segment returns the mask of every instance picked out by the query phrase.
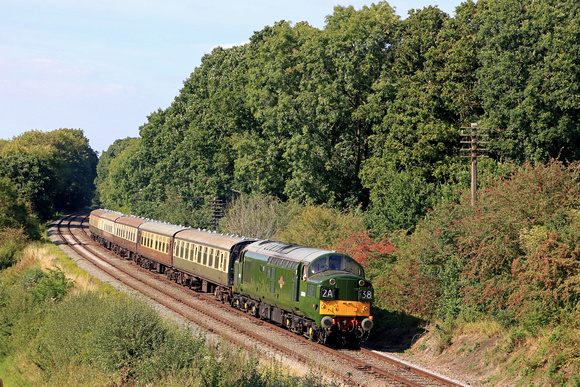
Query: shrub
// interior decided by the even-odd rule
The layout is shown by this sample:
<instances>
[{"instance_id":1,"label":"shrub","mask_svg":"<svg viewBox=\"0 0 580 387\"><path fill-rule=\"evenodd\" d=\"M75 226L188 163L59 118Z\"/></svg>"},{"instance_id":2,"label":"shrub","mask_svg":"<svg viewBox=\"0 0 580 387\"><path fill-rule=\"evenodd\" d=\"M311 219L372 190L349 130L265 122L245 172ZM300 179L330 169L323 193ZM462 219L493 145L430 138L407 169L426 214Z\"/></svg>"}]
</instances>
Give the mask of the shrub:
<instances>
[{"instance_id":1,"label":"shrub","mask_svg":"<svg viewBox=\"0 0 580 387\"><path fill-rule=\"evenodd\" d=\"M2 270L13 265L16 261L16 254L18 250L15 242L10 241L0 245L0 270Z\"/></svg>"},{"instance_id":2,"label":"shrub","mask_svg":"<svg viewBox=\"0 0 580 387\"><path fill-rule=\"evenodd\" d=\"M28 238L27 237L23 229L13 228L7 228L0 230L0 271L15 264L17 260L17 255L19 251L23 249Z\"/></svg>"},{"instance_id":3,"label":"shrub","mask_svg":"<svg viewBox=\"0 0 580 387\"><path fill-rule=\"evenodd\" d=\"M256 194L249 196L241 196L235 200L227 207L225 217L220 220L220 230L224 232L255 238L268 239L272 239L276 234L280 228L284 226L284 208L288 206L283 204L276 198L260 194Z\"/></svg>"},{"instance_id":4,"label":"shrub","mask_svg":"<svg viewBox=\"0 0 580 387\"><path fill-rule=\"evenodd\" d=\"M395 248L388 258L394 263L376 282L386 289L387 303L409 313L423 313L422 317L428 318L436 316L453 318L465 312L471 315L484 314L495 316L504 327L522 323L530 330L554 322L567 310L576 308L580 301L580 262L578 255L580 242L580 164L565 165L559 161L544 165L514 166L512 172L500 179L485 181L476 206L471 206L470 198L466 193L459 202L438 206L421 221L412 235L397 237L393 244ZM433 298L435 302L423 300Z\"/></svg>"},{"instance_id":5,"label":"shrub","mask_svg":"<svg viewBox=\"0 0 580 387\"><path fill-rule=\"evenodd\" d=\"M53 381L57 384L58 379L66 376L60 375L59 368L64 367L68 364L73 367L91 363L95 358L93 342L99 319L108 307L109 299L100 296L94 292L88 292L67 298L61 302L54 305L47 314L42 327L39 331L35 350L32 355L34 363L38 365L44 372L44 379ZM63 334L63 327L66 327L66 333Z\"/></svg>"},{"instance_id":6,"label":"shrub","mask_svg":"<svg viewBox=\"0 0 580 387\"><path fill-rule=\"evenodd\" d=\"M61 301L69 289L73 287L72 281L66 277L64 272L60 268L48 269L48 273L46 273L39 268L35 268L28 271L28 275L24 281L24 286L28 289L34 300L41 302L46 300L57 301Z\"/></svg>"},{"instance_id":7,"label":"shrub","mask_svg":"<svg viewBox=\"0 0 580 387\"><path fill-rule=\"evenodd\" d=\"M366 229L361 212L357 209L353 211L343 212L333 209L310 205L305 207L301 213L293 218L285 228L278 232L276 238L282 241L320 248L330 249L337 245L347 235L363 233Z\"/></svg>"},{"instance_id":8,"label":"shrub","mask_svg":"<svg viewBox=\"0 0 580 387\"><path fill-rule=\"evenodd\" d=\"M389 257L394 249L393 245L387 240L373 239L369 231L361 231L350 234L346 238L336 241L334 247L336 250L344 253L354 258L363 265L372 266L373 263L380 262L389 261Z\"/></svg>"},{"instance_id":9,"label":"shrub","mask_svg":"<svg viewBox=\"0 0 580 387\"><path fill-rule=\"evenodd\" d=\"M125 367L131 370L142 360L151 356L164 340L166 336L166 331L158 315L151 309L140 303L135 303L134 300L120 298L114 302L110 306L99 319L99 324L95 338L95 348L97 357L105 368L115 370Z\"/></svg>"}]
</instances>

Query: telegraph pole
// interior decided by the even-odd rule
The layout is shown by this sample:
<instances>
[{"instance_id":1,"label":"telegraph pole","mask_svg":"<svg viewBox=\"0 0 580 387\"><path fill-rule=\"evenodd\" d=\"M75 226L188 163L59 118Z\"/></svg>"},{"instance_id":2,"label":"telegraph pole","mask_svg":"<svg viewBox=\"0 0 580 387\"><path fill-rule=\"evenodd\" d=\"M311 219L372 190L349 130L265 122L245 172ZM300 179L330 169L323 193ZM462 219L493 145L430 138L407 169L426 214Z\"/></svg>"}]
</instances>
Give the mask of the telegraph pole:
<instances>
[{"instance_id":1,"label":"telegraph pole","mask_svg":"<svg viewBox=\"0 0 580 387\"><path fill-rule=\"evenodd\" d=\"M471 203L473 207L477 200L477 161L478 157L488 157L487 153L488 135L486 134L487 128L480 128L477 123L471 123L469 127L461 127L461 135L463 138L461 143L464 144L460 152L465 152L469 154L461 155L461 157L467 157L471 158Z\"/></svg>"},{"instance_id":2,"label":"telegraph pole","mask_svg":"<svg viewBox=\"0 0 580 387\"><path fill-rule=\"evenodd\" d=\"M223 209L224 205L224 204L223 200L214 197L210 202L211 207L212 205L212 210L213 212L211 224L213 230L215 231L217 228L219 221L224 215Z\"/></svg>"}]
</instances>

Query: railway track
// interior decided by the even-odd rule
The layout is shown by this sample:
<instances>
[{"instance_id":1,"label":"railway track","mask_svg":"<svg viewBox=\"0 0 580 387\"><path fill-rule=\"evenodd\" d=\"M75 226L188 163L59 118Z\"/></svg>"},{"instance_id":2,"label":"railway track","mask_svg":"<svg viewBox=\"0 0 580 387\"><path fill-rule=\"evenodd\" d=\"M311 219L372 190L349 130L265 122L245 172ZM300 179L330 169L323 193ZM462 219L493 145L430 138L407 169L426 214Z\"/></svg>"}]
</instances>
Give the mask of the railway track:
<instances>
[{"instance_id":1,"label":"railway track","mask_svg":"<svg viewBox=\"0 0 580 387\"><path fill-rule=\"evenodd\" d=\"M223 304L208 294L196 292L168 281L165 277L141 268L131 262L114 255L109 251L93 243L88 236L87 213L65 217L54 223L49 232L51 239L70 255L75 255L109 277L110 281L140 294L212 335L218 335L235 344L251 350L257 350L265 356L275 357L286 362L291 361L306 368L313 367L346 385L359 386L456 386L461 385L442 377L386 357L364 348L353 350L337 350L311 342L280 327L265 322Z\"/></svg>"}]
</instances>

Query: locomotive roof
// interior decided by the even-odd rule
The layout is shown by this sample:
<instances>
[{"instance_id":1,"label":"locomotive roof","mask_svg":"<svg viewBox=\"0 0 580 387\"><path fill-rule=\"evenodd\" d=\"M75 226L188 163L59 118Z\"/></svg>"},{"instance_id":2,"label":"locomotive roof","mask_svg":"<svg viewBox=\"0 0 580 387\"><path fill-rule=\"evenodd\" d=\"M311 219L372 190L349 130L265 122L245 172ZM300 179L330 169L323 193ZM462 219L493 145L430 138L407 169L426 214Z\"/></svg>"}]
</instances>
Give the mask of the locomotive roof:
<instances>
[{"instance_id":1,"label":"locomotive roof","mask_svg":"<svg viewBox=\"0 0 580 387\"><path fill-rule=\"evenodd\" d=\"M203 230L189 228L178 232L178 234L174 236L182 240L197 242L229 250L232 246L243 241L247 241L247 238L230 235L225 235Z\"/></svg>"},{"instance_id":2,"label":"locomotive roof","mask_svg":"<svg viewBox=\"0 0 580 387\"><path fill-rule=\"evenodd\" d=\"M184 226L178 226L166 223L154 221L147 221L139 226L140 230L146 231L170 237L174 235L185 228Z\"/></svg>"},{"instance_id":3,"label":"locomotive roof","mask_svg":"<svg viewBox=\"0 0 580 387\"><path fill-rule=\"evenodd\" d=\"M266 241L258 241L248 245L245 249L260 254L294 260L296 261L311 262L320 256L332 253L339 254L333 251L315 248L292 244L287 244L282 242L265 240Z\"/></svg>"}]
</instances>

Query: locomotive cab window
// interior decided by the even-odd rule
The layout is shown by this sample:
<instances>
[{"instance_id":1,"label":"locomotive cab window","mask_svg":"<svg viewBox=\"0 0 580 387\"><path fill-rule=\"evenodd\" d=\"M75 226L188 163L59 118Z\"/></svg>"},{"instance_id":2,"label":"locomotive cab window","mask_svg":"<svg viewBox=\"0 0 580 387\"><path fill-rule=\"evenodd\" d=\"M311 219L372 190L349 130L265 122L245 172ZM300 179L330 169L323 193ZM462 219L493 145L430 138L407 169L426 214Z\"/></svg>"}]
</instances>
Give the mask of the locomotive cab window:
<instances>
[{"instance_id":1,"label":"locomotive cab window","mask_svg":"<svg viewBox=\"0 0 580 387\"><path fill-rule=\"evenodd\" d=\"M310 276L321 272L328 271L343 271L351 273L359 276L363 276L363 271L361 266L353 259L347 256L335 254L336 255L327 255L320 258L312 262L309 266L309 270Z\"/></svg>"}]
</instances>

